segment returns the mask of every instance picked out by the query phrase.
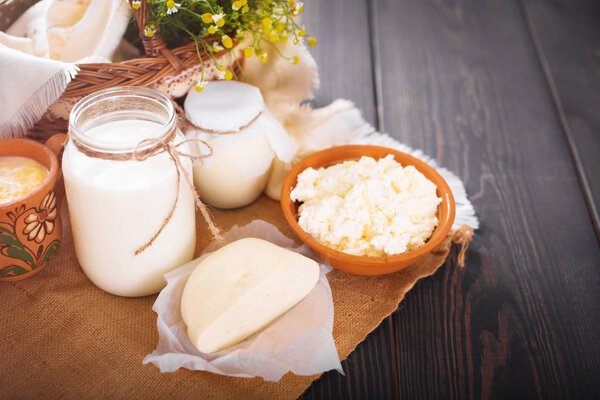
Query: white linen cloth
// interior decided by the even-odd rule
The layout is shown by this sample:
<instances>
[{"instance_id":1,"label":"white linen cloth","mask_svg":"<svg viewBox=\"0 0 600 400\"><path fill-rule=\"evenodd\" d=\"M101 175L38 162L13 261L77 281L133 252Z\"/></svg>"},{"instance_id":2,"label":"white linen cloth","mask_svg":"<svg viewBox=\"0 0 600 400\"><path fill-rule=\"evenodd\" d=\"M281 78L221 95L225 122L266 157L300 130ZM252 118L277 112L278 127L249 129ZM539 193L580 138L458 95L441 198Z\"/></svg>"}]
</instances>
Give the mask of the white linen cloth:
<instances>
[{"instance_id":1,"label":"white linen cloth","mask_svg":"<svg viewBox=\"0 0 600 400\"><path fill-rule=\"evenodd\" d=\"M76 64L91 62L109 62L118 45L127 26L130 10L127 0L42 0L29 9L4 32L0 32L0 89L2 93L0 97L0 138L23 136L42 116L51 105L62 95L68 84L76 75L78 71Z\"/></svg>"}]
</instances>

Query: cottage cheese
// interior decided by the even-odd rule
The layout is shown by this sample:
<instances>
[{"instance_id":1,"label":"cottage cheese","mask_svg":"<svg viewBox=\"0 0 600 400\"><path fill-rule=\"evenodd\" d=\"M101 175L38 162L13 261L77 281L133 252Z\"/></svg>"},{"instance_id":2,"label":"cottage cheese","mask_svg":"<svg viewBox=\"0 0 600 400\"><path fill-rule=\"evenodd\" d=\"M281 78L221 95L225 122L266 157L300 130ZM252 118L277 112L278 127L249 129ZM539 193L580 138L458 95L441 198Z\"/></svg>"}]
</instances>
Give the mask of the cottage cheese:
<instances>
[{"instance_id":1,"label":"cottage cheese","mask_svg":"<svg viewBox=\"0 0 600 400\"><path fill-rule=\"evenodd\" d=\"M363 157L358 161L346 161L327 168L309 168L298 175L297 186L289 193L292 201L304 202L299 208L299 225L308 233L324 245L349 254L376 257L399 254L418 248L424 244L438 224L437 209L442 200L436 194L436 186L413 166L403 167L389 155L384 158L376 160L370 157Z\"/></svg>"}]
</instances>

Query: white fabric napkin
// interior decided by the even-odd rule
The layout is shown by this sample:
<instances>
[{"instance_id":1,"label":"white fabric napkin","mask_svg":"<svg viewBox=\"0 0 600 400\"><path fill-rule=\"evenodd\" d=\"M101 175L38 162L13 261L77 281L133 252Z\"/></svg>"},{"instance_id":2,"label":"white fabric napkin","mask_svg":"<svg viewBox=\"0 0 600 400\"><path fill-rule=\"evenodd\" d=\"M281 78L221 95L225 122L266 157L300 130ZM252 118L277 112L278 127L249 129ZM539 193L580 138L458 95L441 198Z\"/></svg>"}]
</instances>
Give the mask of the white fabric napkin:
<instances>
[{"instance_id":1,"label":"white fabric napkin","mask_svg":"<svg viewBox=\"0 0 600 400\"><path fill-rule=\"evenodd\" d=\"M185 326L180 313L180 299L187 280L199 262L218 247L213 242L201 257L176 269L165 275L168 284L160 293L153 307L154 311L158 314L157 323L159 335L159 342L156 349L144 358L143 363L153 363L163 372L171 372L181 368L193 370L201 370L224 375L240 377L254 377L259 376L268 381L277 381L289 371L299 375L312 375L334 369L343 372L332 334L334 313L332 295L326 275L332 268L324 264L320 264L321 272L319 280L311 292L298 304L266 328L234 346L213 354L206 354L198 351L188 339ZM286 237L273 225L261 220L256 220L243 227L234 227L223 235L227 243L246 237L260 238L319 261L305 245L295 249L293 240Z\"/></svg>"},{"instance_id":2,"label":"white fabric napkin","mask_svg":"<svg viewBox=\"0 0 600 400\"><path fill-rule=\"evenodd\" d=\"M0 32L0 87L2 94L0 98L0 138L21 136L39 120L49 107L62 95L68 84L78 73L77 63L96 62L108 62L118 46L129 20L129 6L127 0L42 0L29 9L4 32Z\"/></svg>"}]
</instances>

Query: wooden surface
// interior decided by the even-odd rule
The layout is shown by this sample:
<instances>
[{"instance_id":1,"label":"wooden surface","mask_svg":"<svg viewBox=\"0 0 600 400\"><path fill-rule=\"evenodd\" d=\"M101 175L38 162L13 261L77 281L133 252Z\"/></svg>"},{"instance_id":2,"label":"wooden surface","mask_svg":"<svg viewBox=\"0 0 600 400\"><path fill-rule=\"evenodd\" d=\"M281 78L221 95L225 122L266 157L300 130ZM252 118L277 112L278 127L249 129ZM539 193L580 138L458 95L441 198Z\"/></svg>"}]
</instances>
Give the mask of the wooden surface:
<instances>
[{"instance_id":1,"label":"wooden surface","mask_svg":"<svg viewBox=\"0 0 600 400\"><path fill-rule=\"evenodd\" d=\"M304 23L320 42L313 52L320 66L322 87L316 94L316 106L325 105L340 96L355 101L368 121L409 145L423 150L463 179L481 222L467 257L467 267L459 269L452 258L436 275L417 284L396 311L343 363L346 377L333 372L324 375L308 389L303 398L600 398L600 246L595 233L600 187L597 170L600 165L600 4L596 1L505 0L306 0Z\"/></svg>"}]
</instances>

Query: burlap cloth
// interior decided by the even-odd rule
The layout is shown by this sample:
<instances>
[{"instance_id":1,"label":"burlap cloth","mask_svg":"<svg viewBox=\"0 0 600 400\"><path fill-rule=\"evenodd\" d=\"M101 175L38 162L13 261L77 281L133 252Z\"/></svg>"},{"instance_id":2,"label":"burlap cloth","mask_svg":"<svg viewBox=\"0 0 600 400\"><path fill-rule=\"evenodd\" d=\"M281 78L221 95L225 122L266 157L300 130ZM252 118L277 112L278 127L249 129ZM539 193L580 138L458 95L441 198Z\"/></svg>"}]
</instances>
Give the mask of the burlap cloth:
<instances>
[{"instance_id":1,"label":"burlap cloth","mask_svg":"<svg viewBox=\"0 0 600 400\"><path fill-rule=\"evenodd\" d=\"M155 348L158 340L155 313L151 310L156 296L141 298L121 298L107 294L94 286L85 276L78 265L71 242L68 238L46 269L33 277L22 281L0 284L0 397L13 399L50 398L84 399L99 398L169 398L292 399L303 393L318 376L298 376L288 373L277 384L260 379L235 378L182 369L172 373L161 374L153 364L142 365L142 358ZM328 274L334 300L335 316L333 333L340 358L344 359L387 316L394 312L407 291L420 279L431 275L443 264L449 253L453 239L460 239L462 232L457 230L444 240L434 251L409 268L394 274L378 277L355 276L335 270ZM236 224L242 226L258 218L275 224L287 237L296 238L286 224L278 204L264 196L251 206L235 211L213 211L214 218L225 231ZM210 237L203 223L198 219L199 236L198 251L206 246Z\"/></svg>"}]
</instances>

